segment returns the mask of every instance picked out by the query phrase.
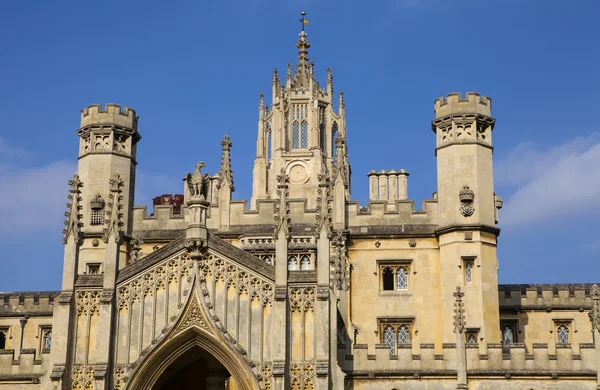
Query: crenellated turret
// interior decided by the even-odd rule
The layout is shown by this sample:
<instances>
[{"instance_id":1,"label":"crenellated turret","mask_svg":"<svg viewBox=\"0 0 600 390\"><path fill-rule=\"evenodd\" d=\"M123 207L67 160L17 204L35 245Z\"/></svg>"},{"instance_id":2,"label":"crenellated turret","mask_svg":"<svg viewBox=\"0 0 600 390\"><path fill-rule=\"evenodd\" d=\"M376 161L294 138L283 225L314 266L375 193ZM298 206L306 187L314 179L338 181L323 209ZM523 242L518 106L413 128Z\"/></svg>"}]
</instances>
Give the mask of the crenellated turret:
<instances>
[{"instance_id":1,"label":"crenellated turret","mask_svg":"<svg viewBox=\"0 0 600 390\"><path fill-rule=\"evenodd\" d=\"M468 92L463 99L457 92L436 100L434 104L435 118L431 123L436 136L436 154L437 158L439 226L438 233L440 249L440 285L443 296L450 296L457 286L463 287L466 313L470 325L477 330L480 341L492 343L500 339L499 324L498 295L488 293L497 289L498 282L496 248L499 231L495 226L497 207L493 184L491 133L496 120L491 116L491 98ZM442 306L442 325L444 342L452 341L454 337L450 332L452 320L452 308Z\"/></svg>"}]
</instances>

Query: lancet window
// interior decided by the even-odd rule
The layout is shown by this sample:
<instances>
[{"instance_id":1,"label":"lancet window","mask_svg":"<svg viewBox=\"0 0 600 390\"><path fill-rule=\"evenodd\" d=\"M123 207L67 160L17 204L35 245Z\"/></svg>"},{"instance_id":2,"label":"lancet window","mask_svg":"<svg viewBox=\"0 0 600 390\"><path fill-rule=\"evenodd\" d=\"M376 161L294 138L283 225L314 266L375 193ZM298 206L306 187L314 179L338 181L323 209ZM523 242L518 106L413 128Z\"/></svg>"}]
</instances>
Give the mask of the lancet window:
<instances>
[{"instance_id":1,"label":"lancet window","mask_svg":"<svg viewBox=\"0 0 600 390\"><path fill-rule=\"evenodd\" d=\"M308 148L308 104L298 104L293 106L292 107L292 149L304 149Z\"/></svg>"},{"instance_id":2,"label":"lancet window","mask_svg":"<svg viewBox=\"0 0 600 390\"><path fill-rule=\"evenodd\" d=\"M565 323L559 323L556 328L557 340L558 344L566 344L570 343L570 339L569 324Z\"/></svg>"}]
</instances>

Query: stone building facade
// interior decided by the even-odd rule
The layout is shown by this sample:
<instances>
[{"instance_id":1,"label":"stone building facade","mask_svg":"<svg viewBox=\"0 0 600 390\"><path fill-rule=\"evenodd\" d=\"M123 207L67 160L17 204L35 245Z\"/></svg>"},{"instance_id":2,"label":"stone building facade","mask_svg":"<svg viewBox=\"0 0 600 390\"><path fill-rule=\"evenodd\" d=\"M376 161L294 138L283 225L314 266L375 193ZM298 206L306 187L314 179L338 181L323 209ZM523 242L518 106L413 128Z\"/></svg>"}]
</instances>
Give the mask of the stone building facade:
<instances>
[{"instance_id":1,"label":"stone building facade","mask_svg":"<svg viewBox=\"0 0 600 390\"><path fill-rule=\"evenodd\" d=\"M366 207L351 199L349 152L346 143L346 108L342 92L336 100L331 70L322 89L308 56L309 41L304 30L296 44L299 54L294 71L289 63L284 78L273 72L270 104L261 94L251 202L232 200L234 177L230 163L231 141L226 135L221 143L222 161L216 174L204 173L202 161L185 177L182 195L156 197L152 214L134 204L137 144L141 139L136 111L111 104L90 106L82 110L77 174L70 181L64 233L64 271L60 292L0 293L0 389L268 389L318 390L331 389L600 389L600 294L596 285L498 285L497 272L498 211L503 201L494 193L492 161L492 131L495 127L490 98L474 93L450 94L435 101L432 125L438 168L437 190L418 210L407 196L408 174L404 169L368 172L369 201Z\"/></svg>"}]
</instances>

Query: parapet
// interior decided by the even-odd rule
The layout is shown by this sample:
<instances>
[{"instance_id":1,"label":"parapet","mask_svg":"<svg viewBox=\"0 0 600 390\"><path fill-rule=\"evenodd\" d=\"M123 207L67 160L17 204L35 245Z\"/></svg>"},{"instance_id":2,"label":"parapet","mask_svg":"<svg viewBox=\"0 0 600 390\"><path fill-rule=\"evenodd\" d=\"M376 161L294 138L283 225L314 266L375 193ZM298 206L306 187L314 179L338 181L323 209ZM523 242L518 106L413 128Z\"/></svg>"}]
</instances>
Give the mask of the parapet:
<instances>
[{"instance_id":1,"label":"parapet","mask_svg":"<svg viewBox=\"0 0 600 390\"><path fill-rule=\"evenodd\" d=\"M116 104L107 104L104 110L100 104L93 104L81 111L81 127L92 125L115 125L125 127L130 129L137 130L138 120L138 116L134 110L128 107L122 107Z\"/></svg>"},{"instance_id":2,"label":"parapet","mask_svg":"<svg viewBox=\"0 0 600 390\"><path fill-rule=\"evenodd\" d=\"M463 98L460 93L451 93L443 97L436 99L434 103L434 111L437 119L447 116L452 115L477 114L488 116L491 116L491 98L479 94L474 92L467 92L465 97Z\"/></svg>"}]
</instances>

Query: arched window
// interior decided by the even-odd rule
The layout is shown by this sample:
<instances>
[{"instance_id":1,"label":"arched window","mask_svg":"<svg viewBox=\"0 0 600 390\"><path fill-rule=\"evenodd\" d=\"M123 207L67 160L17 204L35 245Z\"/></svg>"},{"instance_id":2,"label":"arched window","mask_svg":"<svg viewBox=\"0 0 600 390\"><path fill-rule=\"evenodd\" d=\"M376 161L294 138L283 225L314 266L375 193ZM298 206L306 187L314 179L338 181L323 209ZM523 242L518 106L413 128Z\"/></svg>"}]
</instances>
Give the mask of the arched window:
<instances>
[{"instance_id":1,"label":"arched window","mask_svg":"<svg viewBox=\"0 0 600 390\"><path fill-rule=\"evenodd\" d=\"M396 285L397 290L407 290L408 288L408 273L406 268L404 267L399 267L396 271Z\"/></svg>"},{"instance_id":2,"label":"arched window","mask_svg":"<svg viewBox=\"0 0 600 390\"><path fill-rule=\"evenodd\" d=\"M269 161L272 157L272 133L270 125L270 122L267 128L267 161Z\"/></svg>"},{"instance_id":3,"label":"arched window","mask_svg":"<svg viewBox=\"0 0 600 390\"><path fill-rule=\"evenodd\" d=\"M337 122L333 122L332 129L332 137L331 141L332 147L332 157L335 158L336 154L335 138L336 138L338 131L338 129Z\"/></svg>"},{"instance_id":4,"label":"arched window","mask_svg":"<svg viewBox=\"0 0 600 390\"><path fill-rule=\"evenodd\" d=\"M0 331L0 350L4 349L6 348L6 344L7 336L5 331L1 330Z\"/></svg>"},{"instance_id":5,"label":"arched window","mask_svg":"<svg viewBox=\"0 0 600 390\"><path fill-rule=\"evenodd\" d=\"M382 272L383 278L383 290L387 291L391 291L394 290L394 273L392 268L390 267L385 267Z\"/></svg>"},{"instance_id":6,"label":"arched window","mask_svg":"<svg viewBox=\"0 0 600 390\"><path fill-rule=\"evenodd\" d=\"M558 339L558 343L563 344L568 344L569 342L569 329L567 325L563 324L562 324L558 326L557 331Z\"/></svg>"},{"instance_id":7,"label":"arched window","mask_svg":"<svg viewBox=\"0 0 600 390\"><path fill-rule=\"evenodd\" d=\"M409 344L409 330L408 326L404 325L401 325L398 329L398 344Z\"/></svg>"},{"instance_id":8,"label":"arched window","mask_svg":"<svg viewBox=\"0 0 600 390\"><path fill-rule=\"evenodd\" d=\"M306 120L303 120L301 124L301 148L305 148L304 149L308 148L308 124Z\"/></svg>"},{"instance_id":9,"label":"arched window","mask_svg":"<svg viewBox=\"0 0 600 390\"><path fill-rule=\"evenodd\" d=\"M300 136L299 131L300 133L299 127L299 123L296 121L294 121L293 124L293 147L294 149L298 149L300 146Z\"/></svg>"},{"instance_id":10,"label":"arched window","mask_svg":"<svg viewBox=\"0 0 600 390\"><path fill-rule=\"evenodd\" d=\"M302 257L300 262L301 270L310 270L311 266L310 261L310 257L307 255L302 256Z\"/></svg>"},{"instance_id":11,"label":"arched window","mask_svg":"<svg viewBox=\"0 0 600 390\"><path fill-rule=\"evenodd\" d=\"M46 330L43 334L43 349L48 350L52 349L51 348L52 335L52 331L50 330Z\"/></svg>"},{"instance_id":12,"label":"arched window","mask_svg":"<svg viewBox=\"0 0 600 390\"><path fill-rule=\"evenodd\" d=\"M289 256L288 257L288 270L298 270L298 263L296 257L297 256L291 255Z\"/></svg>"},{"instance_id":13,"label":"arched window","mask_svg":"<svg viewBox=\"0 0 600 390\"><path fill-rule=\"evenodd\" d=\"M473 281L473 262L471 261L467 261L465 264L465 279L467 284L471 284Z\"/></svg>"},{"instance_id":14,"label":"arched window","mask_svg":"<svg viewBox=\"0 0 600 390\"><path fill-rule=\"evenodd\" d=\"M390 350L390 354L395 352L395 334L394 329L390 326L386 326L384 329L384 343L387 344Z\"/></svg>"},{"instance_id":15,"label":"arched window","mask_svg":"<svg viewBox=\"0 0 600 390\"><path fill-rule=\"evenodd\" d=\"M475 332L470 332L468 333L467 334L467 343L470 344L477 344L477 337Z\"/></svg>"}]
</instances>

